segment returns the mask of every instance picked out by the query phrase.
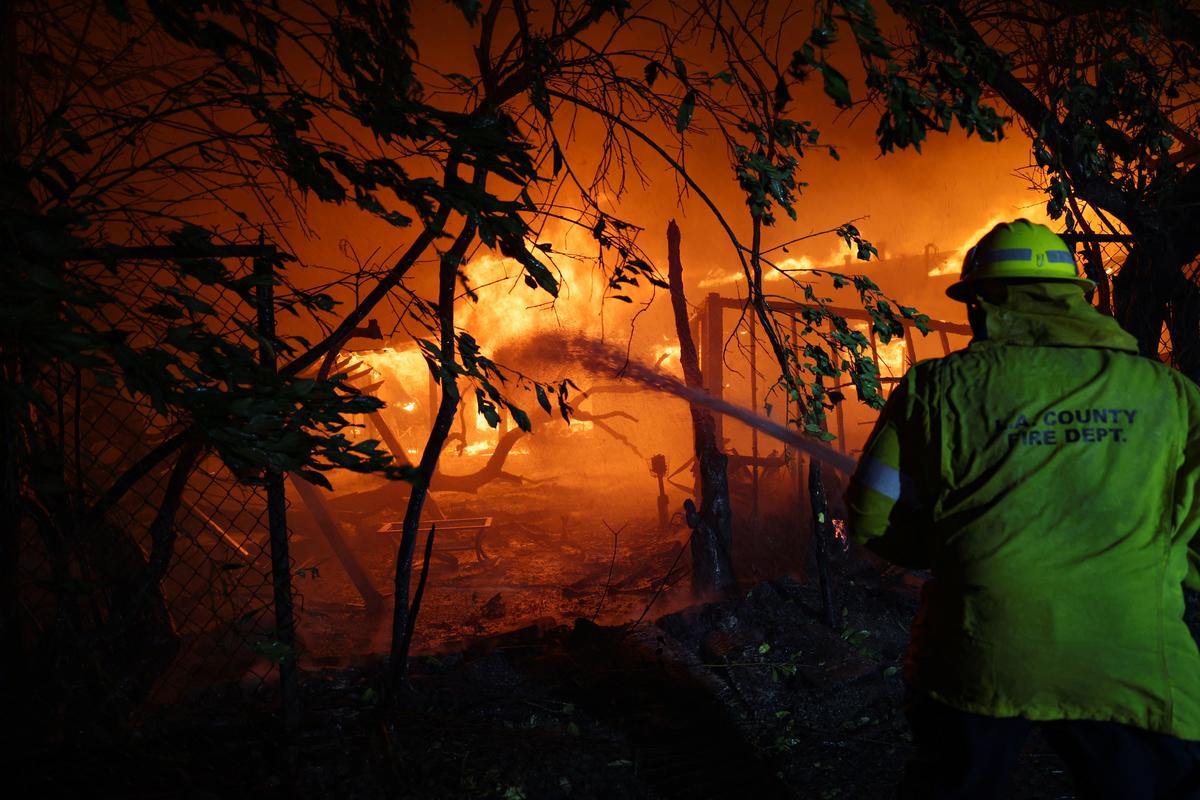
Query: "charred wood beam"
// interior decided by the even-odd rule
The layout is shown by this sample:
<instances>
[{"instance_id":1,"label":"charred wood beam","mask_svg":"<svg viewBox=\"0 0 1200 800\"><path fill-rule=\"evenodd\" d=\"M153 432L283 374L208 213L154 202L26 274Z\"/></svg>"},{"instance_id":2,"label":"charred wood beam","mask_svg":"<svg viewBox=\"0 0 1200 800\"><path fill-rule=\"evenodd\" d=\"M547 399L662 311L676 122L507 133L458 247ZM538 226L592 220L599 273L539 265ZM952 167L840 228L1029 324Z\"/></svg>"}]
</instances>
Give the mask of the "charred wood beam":
<instances>
[{"instance_id":1,"label":"charred wood beam","mask_svg":"<svg viewBox=\"0 0 1200 800\"><path fill-rule=\"evenodd\" d=\"M576 419L585 422L590 422L598 429L603 431L616 440L630 448L638 457L643 457L641 452L637 447L634 442L611 426L603 420L614 417L624 417L636 421L634 417L624 412L617 411L601 414L593 414L576 408L571 415Z\"/></svg>"},{"instance_id":2,"label":"charred wood beam","mask_svg":"<svg viewBox=\"0 0 1200 800\"><path fill-rule=\"evenodd\" d=\"M849 320L873 321L871 315L862 308L852 308L799 303L788 301L773 301L770 306L774 311L791 316L810 309L821 309ZM929 330L966 335L971 335L971 326L932 319L928 324ZM745 300L714 295L709 295L709 302L718 305L723 309L731 309L742 312L746 305Z\"/></svg>"},{"instance_id":3,"label":"charred wood beam","mask_svg":"<svg viewBox=\"0 0 1200 800\"><path fill-rule=\"evenodd\" d=\"M397 466L407 466L411 465L404 448L384 418L377 410L369 414L369 418L375 427Z\"/></svg>"},{"instance_id":4,"label":"charred wood beam","mask_svg":"<svg viewBox=\"0 0 1200 800\"><path fill-rule=\"evenodd\" d=\"M289 474L290 482L315 521L362 598L368 613L375 613L382 608L383 598L370 580L366 572L345 540L333 519L318 489L303 479L293 474Z\"/></svg>"},{"instance_id":5,"label":"charred wood beam","mask_svg":"<svg viewBox=\"0 0 1200 800\"><path fill-rule=\"evenodd\" d=\"M342 356L342 350L350 340L357 338L380 341L384 338L376 318L371 318L367 325L357 327L347 330L341 340L331 346L317 371L317 379L321 381L327 380L329 374L335 367L340 370L350 359ZM348 382L370 373L371 369L369 365L362 364L356 367L354 371L345 377Z\"/></svg>"}]
</instances>

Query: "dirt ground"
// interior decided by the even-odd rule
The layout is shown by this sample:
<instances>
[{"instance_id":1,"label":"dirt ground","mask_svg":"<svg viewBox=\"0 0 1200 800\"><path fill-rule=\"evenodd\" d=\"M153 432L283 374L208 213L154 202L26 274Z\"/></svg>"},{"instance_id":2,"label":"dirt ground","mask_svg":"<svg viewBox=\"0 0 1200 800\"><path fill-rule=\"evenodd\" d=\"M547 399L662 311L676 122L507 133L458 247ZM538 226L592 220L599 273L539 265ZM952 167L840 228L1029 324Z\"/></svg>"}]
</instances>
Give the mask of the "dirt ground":
<instances>
[{"instance_id":1,"label":"dirt ground","mask_svg":"<svg viewBox=\"0 0 1200 800\"><path fill-rule=\"evenodd\" d=\"M305 722L291 749L280 744L271 693L250 695L232 686L224 697L177 707L145 724L132 739L87 742L72 753L33 754L24 765L69 758L76 770L22 769L28 792L87 791L89 796L154 797L527 798L889 798L911 748L900 707L904 691L898 669L922 576L842 556L834 568L838 630L822 624L817 587L784 577L758 584L734 600L695 605L634 625L590 622L599 598L570 598L588 613L566 624L521 623L544 607L513 615L510 630L475 636L467 645L415 658L412 691L395 711L384 713L377 686L382 663L363 656L352 666L309 666L304 675ZM1061 763L1037 737L1029 741L1013 779L1010 797L1033 800L1074 797Z\"/></svg>"},{"instance_id":2,"label":"dirt ground","mask_svg":"<svg viewBox=\"0 0 1200 800\"><path fill-rule=\"evenodd\" d=\"M282 738L274 683L233 681L149 714L127 736L81 728L75 738L52 749L16 748L15 795L144 798L493 798L507 800L566 798L802 798L875 800L890 797L912 748L903 714L900 664L923 577L850 552L838 552L833 564L834 627L824 624L816 582L798 579L807 569L793 515L762 520L756 552L741 551L745 590L722 603L697 603L688 595L686 529L659 530L651 504L615 486L608 497L583 494L556 516L545 514L546 486L532 483L438 498L445 517L492 517L478 557L473 533L432 563L429 584L419 621L410 692L390 707L380 700L390 609L367 616L350 580L328 551L298 535L304 722L290 744ZM360 496L331 507L377 588L391 586L395 542L375 531L397 518L396 504ZM1036 735L1022 753L1009 796L1018 800L1065 800L1074 796L1063 764ZM571 486L555 485L553 495L571 497ZM1188 597L1191 622L1199 616L1195 597Z\"/></svg>"},{"instance_id":3,"label":"dirt ground","mask_svg":"<svg viewBox=\"0 0 1200 800\"><path fill-rule=\"evenodd\" d=\"M653 599L653 617L691 601L679 589L687 564L679 555L689 532L678 517L669 529L661 530L655 517L643 513L654 507L652 497L629 498L618 491L598 496L558 482L555 486L495 484L475 494L442 493L437 508L445 517L490 520L479 542L484 558L475 551L476 532L438 532L414 642L414 654L454 651L481 637L533 624L546 628L582 617L606 625L639 618ZM351 495L330 505L373 585L386 595L384 608L373 618L363 613L362 598L332 553L312 531L299 546L297 588L303 598L300 627L306 666L313 668L345 666L366 655L385 651L390 637L391 600L398 535L379 535L379 528L403 519L403 504L358 499ZM555 514L545 512L545 496L577 497ZM425 535L418 540L416 572L420 572Z\"/></svg>"}]
</instances>

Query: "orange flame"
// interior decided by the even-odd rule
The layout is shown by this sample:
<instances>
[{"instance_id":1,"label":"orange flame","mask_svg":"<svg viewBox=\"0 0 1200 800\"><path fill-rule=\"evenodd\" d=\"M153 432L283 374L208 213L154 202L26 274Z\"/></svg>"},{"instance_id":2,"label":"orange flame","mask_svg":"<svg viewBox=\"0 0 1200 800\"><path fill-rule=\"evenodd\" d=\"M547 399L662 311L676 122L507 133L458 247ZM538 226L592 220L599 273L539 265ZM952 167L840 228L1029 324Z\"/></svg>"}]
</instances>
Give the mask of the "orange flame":
<instances>
[{"instance_id":1,"label":"orange flame","mask_svg":"<svg viewBox=\"0 0 1200 800\"><path fill-rule=\"evenodd\" d=\"M1010 211L996 213L986 224L982 225L965 238L958 248L940 264L929 271L929 276L958 275L968 251L986 234L998 224L1018 218ZM1045 212L1043 207L1036 209L1023 209L1020 216L1035 222L1043 224L1054 229L1054 224Z\"/></svg>"}]
</instances>

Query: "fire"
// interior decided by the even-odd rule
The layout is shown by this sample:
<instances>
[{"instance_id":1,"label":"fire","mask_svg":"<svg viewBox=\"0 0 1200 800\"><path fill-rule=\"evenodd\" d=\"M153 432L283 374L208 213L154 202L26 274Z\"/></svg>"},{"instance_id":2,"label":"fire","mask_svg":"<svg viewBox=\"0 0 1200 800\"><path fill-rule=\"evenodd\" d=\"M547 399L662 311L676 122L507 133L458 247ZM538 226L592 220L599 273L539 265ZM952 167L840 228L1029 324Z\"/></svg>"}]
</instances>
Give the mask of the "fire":
<instances>
[{"instance_id":1,"label":"fire","mask_svg":"<svg viewBox=\"0 0 1200 800\"><path fill-rule=\"evenodd\" d=\"M895 377L901 375L905 370L905 357L906 347L903 339L896 338L887 343L877 342L876 348L877 360L881 375L888 377ZM852 326L858 331L869 336L867 323L859 323Z\"/></svg>"},{"instance_id":2,"label":"fire","mask_svg":"<svg viewBox=\"0 0 1200 800\"><path fill-rule=\"evenodd\" d=\"M784 279L786 273L801 273L813 270L818 267L817 263L807 256L802 256L798 258L789 257L775 262L777 269L764 276L764 280L771 281ZM833 259L827 259L825 263L834 263Z\"/></svg>"},{"instance_id":3,"label":"fire","mask_svg":"<svg viewBox=\"0 0 1200 800\"><path fill-rule=\"evenodd\" d=\"M656 364L660 370L676 373L681 372L681 363L680 359L681 349L677 343L672 344L665 335L662 343L656 344L651 347L652 363Z\"/></svg>"},{"instance_id":4,"label":"fire","mask_svg":"<svg viewBox=\"0 0 1200 800\"><path fill-rule=\"evenodd\" d=\"M832 519L835 543L838 549L844 552L849 546L849 541L847 533L846 521L842 519Z\"/></svg>"},{"instance_id":5,"label":"fire","mask_svg":"<svg viewBox=\"0 0 1200 800\"><path fill-rule=\"evenodd\" d=\"M464 449L464 455L474 456L488 454L494 450L495 443L488 441L482 441L467 445Z\"/></svg>"},{"instance_id":6,"label":"fire","mask_svg":"<svg viewBox=\"0 0 1200 800\"><path fill-rule=\"evenodd\" d=\"M458 312L464 326L478 335L486 335L487 344L519 337L531 328L534 316L533 306L547 299L523 283L521 266L512 259L485 253L470 261L465 270L469 281L479 296L478 303L463 302Z\"/></svg>"},{"instance_id":7,"label":"fire","mask_svg":"<svg viewBox=\"0 0 1200 800\"><path fill-rule=\"evenodd\" d=\"M1011 221L1017 216L1010 211L996 213L986 224L980 226L964 239L959 247L941 263L929 271L928 275L932 277L950 275L958 275L968 251L987 233L999 223ZM1044 224L1054 229L1054 223L1045 213L1044 209L1040 207L1036 209L1021 208L1020 215L1034 222Z\"/></svg>"},{"instance_id":8,"label":"fire","mask_svg":"<svg viewBox=\"0 0 1200 800\"><path fill-rule=\"evenodd\" d=\"M927 273L931 277L935 277L958 274L965 256L965 249L962 256L956 257L953 256L945 258L942 263L932 269Z\"/></svg>"},{"instance_id":9,"label":"fire","mask_svg":"<svg viewBox=\"0 0 1200 800\"><path fill-rule=\"evenodd\" d=\"M474 408L475 404L472 400L467 406L471 410L467 413L474 411L474 428L476 432L491 434L494 430L488 422L487 419Z\"/></svg>"},{"instance_id":10,"label":"fire","mask_svg":"<svg viewBox=\"0 0 1200 800\"><path fill-rule=\"evenodd\" d=\"M477 303L463 301L458 310L461 326L474 334L486 349L494 349L511 341L523 339L541 330L566 326L590 333L602 331L602 312L611 316L623 311L600 301L605 293L605 281L593 258L597 246L587 232L573 226L544 234L549 250L534 253L560 280L559 296L554 299L539 289L531 289L524 281L522 267L513 259L484 252L470 261L464 270L479 299Z\"/></svg>"},{"instance_id":11,"label":"fire","mask_svg":"<svg viewBox=\"0 0 1200 800\"><path fill-rule=\"evenodd\" d=\"M418 399L426 397L429 378L429 370L423 355L415 345L401 349L390 347L369 351L358 351L356 356L371 367L385 382L375 394L392 408L411 413L418 408Z\"/></svg>"},{"instance_id":12,"label":"fire","mask_svg":"<svg viewBox=\"0 0 1200 800\"><path fill-rule=\"evenodd\" d=\"M408 384L427 379L429 372L424 356L417 347L414 345L403 349L391 347L368 351L361 351L355 354L385 378Z\"/></svg>"},{"instance_id":13,"label":"fire","mask_svg":"<svg viewBox=\"0 0 1200 800\"><path fill-rule=\"evenodd\" d=\"M890 376L895 377L901 375L905 372L905 363L906 347L903 339L896 338L886 344L879 343L876 348L879 364L884 368Z\"/></svg>"},{"instance_id":14,"label":"fire","mask_svg":"<svg viewBox=\"0 0 1200 800\"><path fill-rule=\"evenodd\" d=\"M821 268L821 264L833 265L840 263L836 253L819 263L808 256L790 257L777 260L771 257L774 268L764 264L763 282L779 282L786 281L789 275L800 280L806 280L802 273ZM715 289L721 287L739 287L745 282L745 275L740 268L724 271L711 270L707 277L698 282L697 287L703 289Z\"/></svg>"}]
</instances>

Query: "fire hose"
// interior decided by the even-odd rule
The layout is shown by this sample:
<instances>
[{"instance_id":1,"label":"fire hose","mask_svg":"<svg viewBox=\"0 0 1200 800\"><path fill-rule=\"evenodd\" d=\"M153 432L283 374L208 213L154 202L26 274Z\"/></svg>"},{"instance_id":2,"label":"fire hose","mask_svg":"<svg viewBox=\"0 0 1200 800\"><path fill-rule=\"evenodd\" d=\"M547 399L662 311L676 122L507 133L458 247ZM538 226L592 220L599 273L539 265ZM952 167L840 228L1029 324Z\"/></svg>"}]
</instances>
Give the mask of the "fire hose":
<instances>
[{"instance_id":1,"label":"fire hose","mask_svg":"<svg viewBox=\"0 0 1200 800\"><path fill-rule=\"evenodd\" d=\"M549 358L569 361L591 372L631 380L651 390L672 395L739 421L848 475L853 472L857 464L856 459L795 430L746 408L685 384L680 380L644 363L628 357L627 353L614 346L577 333L556 332L540 335L531 343L533 348Z\"/></svg>"}]
</instances>

